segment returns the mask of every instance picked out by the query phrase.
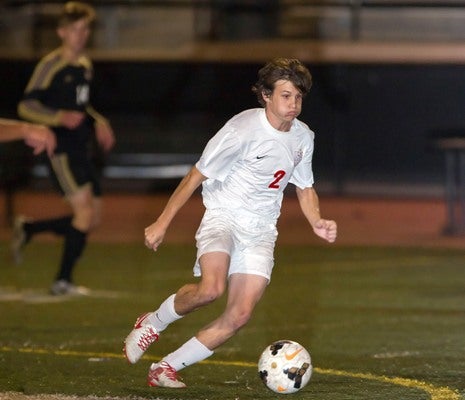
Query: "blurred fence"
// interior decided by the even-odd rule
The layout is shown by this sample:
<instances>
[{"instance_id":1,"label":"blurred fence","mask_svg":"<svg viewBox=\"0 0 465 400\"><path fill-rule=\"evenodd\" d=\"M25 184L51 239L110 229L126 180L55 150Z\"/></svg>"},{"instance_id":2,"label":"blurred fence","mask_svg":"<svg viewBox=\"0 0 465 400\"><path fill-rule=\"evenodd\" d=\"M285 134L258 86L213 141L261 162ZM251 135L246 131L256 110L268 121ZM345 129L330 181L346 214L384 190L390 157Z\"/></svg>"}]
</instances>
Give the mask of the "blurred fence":
<instances>
[{"instance_id":1,"label":"blurred fence","mask_svg":"<svg viewBox=\"0 0 465 400\"><path fill-rule=\"evenodd\" d=\"M465 37L465 0L428 1L376 0L164 0L101 0L88 2L98 9L99 18L92 44L97 49L133 49L179 46L200 41L267 39L273 38L290 39L344 40L356 41L363 40L381 40L420 41L443 40L462 41ZM63 1L0 0L0 49L24 48L36 51L55 46L55 19Z\"/></svg>"}]
</instances>

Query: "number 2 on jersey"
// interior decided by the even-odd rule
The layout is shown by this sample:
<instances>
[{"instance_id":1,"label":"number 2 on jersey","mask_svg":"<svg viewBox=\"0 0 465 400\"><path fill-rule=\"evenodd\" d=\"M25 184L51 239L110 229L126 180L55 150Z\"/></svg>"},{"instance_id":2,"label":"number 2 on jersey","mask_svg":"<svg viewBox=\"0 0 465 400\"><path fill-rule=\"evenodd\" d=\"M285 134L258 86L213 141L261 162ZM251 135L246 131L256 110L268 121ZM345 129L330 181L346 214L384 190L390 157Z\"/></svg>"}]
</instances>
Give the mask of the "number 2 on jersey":
<instances>
[{"instance_id":1,"label":"number 2 on jersey","mask_svg":"<svg viewBox=\"0 0 465 400\"><path fill-rule=\"evenodd\" d=\"M275 172L274 177L275 179L270 183L268 187L272 189L279 189L279 183L283 178L285 176L286 172L282 170L277 170L279 171Z\"/></svg>"}]
</instances>

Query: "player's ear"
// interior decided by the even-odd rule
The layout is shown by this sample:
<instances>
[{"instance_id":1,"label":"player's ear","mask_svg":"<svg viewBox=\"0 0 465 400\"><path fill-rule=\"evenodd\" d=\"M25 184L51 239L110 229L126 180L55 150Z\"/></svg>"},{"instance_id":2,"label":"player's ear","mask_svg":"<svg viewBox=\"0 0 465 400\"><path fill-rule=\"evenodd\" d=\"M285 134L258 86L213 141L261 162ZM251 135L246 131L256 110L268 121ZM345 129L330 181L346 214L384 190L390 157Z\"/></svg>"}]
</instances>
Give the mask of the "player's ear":
<instances>
[{"instance_id":1,"label":"player's ear","mask_svg":"<svg viewBox=\"0 0 465 400\"><path fill-rule=\"evenodd\" d=\"M264 90L264 91L261 92L262 97L265 103L268 103L270 100L271 93L268 93L270 92Z\"/></svg>"},{"instance_id":2,"label":"player's ear","mask_svg":"<svg viewBox=\"0 0 465 400\"><path fill-rule=\"evenodd\" d=\"M56 31L57 34L60 39L63 39L64 35L64 28L61 26L57 28Z\"/></svg>"}]
</instances>

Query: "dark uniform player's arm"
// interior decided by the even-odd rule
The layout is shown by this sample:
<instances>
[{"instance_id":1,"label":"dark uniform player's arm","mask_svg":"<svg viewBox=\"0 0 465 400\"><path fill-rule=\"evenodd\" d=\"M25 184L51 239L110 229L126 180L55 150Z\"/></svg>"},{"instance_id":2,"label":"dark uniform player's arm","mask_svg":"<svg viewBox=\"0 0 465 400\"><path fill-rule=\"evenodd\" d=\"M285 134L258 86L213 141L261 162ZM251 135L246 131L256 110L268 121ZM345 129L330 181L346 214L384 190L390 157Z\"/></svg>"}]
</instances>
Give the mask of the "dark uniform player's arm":
<instances>
[{"instance_id":1,"label":"dark uniform player's arm","mask_svg":"<svg viewBox=\"0 0 465 400\"><path fill-rule=\"evenodd\" d=\"M115 143L115 139L114 134L109 121L99 113L94 110L92 106L88 105L86 108L87 113L91 116L94 121L96 138L97 138L97 141L104 151L109 151L113 147Z\"/></svg>"},{"instance_id":2,"label":"dark uniform player's arm","mask_svg":"<svg viewBox=\"0 0 465 400\"><path fill-rule=\"evenodd\" d=\"M58 109L53 109L44 105L39 100L35 98L35 92L30 92L25 95L25 99L20 102L18 106L18 115L25 120L38 124L45 125L51 127L65 126L70 129L74 129L81 124L85 117L84 113L77 111L69 111Z\"/></svg>"},{"instance_id":3,"label":"dark uniform player's arm","mask_svg":"<svg viewBox=\"0 0 465 400\"><path fill-rule=\"evenodd\" d=\"M44 59L39 62L35 69L27 86L23 97L18 106L18 113L20 117L28 121L53 127L61 125L62 113L59 109L55 109L45 105L43 101L43 96L45 95L46 91L56 69L54 67L56 63L54 59Z\"/></svg>"},{"instance_id":4,"label":"dark uniform player's arm","mask_svg":"<svg viewBox=\"0 0 465 400\"><path fill-rule=\"evenodd\" d=\"M93 106L89 105L86 107L86 111L91 118L96 122L94 123L105 123L109 124L109 121L101 114L94 109Z\"/></svg>"},{"instance_id":5,"label":"dark uniform player's arm","mask_svg":"<svg viewBox=\"0 0 465 400\"><path fill-rule=\"evenodd\" d=\"M115 138L113 130L110 123L108 119L94 109L92 105L88 103L85 108L86 114L94 121L95 133L97 141L100 146L104 151L108 151L114 146L115 142ZM91 60L87 58L87 67L92 70L92 65Z\"/></svg>"},{"instance_id":6,"label":"dark uniform player's arm","mask_svg":"<svg viewBox=\"0 0 465 400\"><path fill-rule=\"evenodd\" d=\"M32 96L26 95L24 100L21 101L18 106L18 112L19 116L25 120L36 123L52 127L60 126L62 117L60 110L54 110L50 108L45 106L37 99L33 98L34 94L30 95Z\"/></svg>"}]
</instances>

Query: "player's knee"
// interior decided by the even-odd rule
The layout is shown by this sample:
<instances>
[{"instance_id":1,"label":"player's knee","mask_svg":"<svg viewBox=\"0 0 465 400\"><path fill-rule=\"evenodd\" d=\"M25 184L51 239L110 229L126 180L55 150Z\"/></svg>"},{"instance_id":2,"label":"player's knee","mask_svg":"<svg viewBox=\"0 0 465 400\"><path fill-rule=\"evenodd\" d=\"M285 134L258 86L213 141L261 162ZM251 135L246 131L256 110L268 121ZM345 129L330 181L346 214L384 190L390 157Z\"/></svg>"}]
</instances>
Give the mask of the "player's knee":
<instances>
[{"instance_id":1,"label":"player's knee","mask_svg":"<svg viewBox=\"0 0 465 400\"><path fill-rule=\"evenodd\" d=\"M208 288L210 289L200 291L199 294L200 302L205 305L213 302L220 297L221 294L216 290L212 288Z\"/></svg>"},{"instance_id":2,"label":"player's knee","mask_svg":"<svg viewBox=\"0 0 465 400\"><path fill-rule=\"evenodd\" d=\"M75 208L74 214L73 225L80 230L87 232L91 230L93 219L93 212L92 207L87 205L83 205Z\"/></svg>"},{"instance_id":3,"label":"player's knee","mask_svg":"<svg viewBox=\"0 0 465 400\"><path fill-rule=\"evenodd\" d=\"M245 309L236 310L232 315L231 321L232 329L235 331L237 331L247 324L250 319L252 314L252 310L247 309L243 308Z\"/></svg>"},{"instance_id":4,"label":"player's knee","mask_svg":"<svg viewBox=\"0 0 465 400\"><path fill-rule=\"evenodd\" d=\"M101 218L99 214L94 211L92 215L89 227L89 232L94 230L100 226L101 222Z\"/></svg>"},{"instance_id":5,"label":"player's knee","mask_svg":"<svg viewBox=\"0 0 465 400\"><path fill-rule=\"evenodd\" d=\"M224 292L224 285L218 284L216 285L201 285L199 289L198 294L202 304L208 304L214 301L220 297Z\"/></svg>"}]
</instances>

